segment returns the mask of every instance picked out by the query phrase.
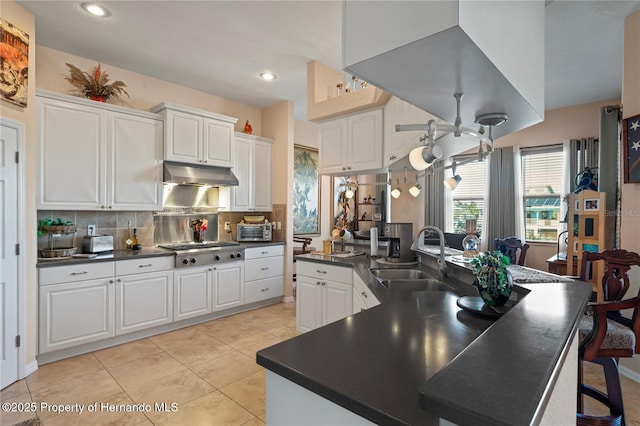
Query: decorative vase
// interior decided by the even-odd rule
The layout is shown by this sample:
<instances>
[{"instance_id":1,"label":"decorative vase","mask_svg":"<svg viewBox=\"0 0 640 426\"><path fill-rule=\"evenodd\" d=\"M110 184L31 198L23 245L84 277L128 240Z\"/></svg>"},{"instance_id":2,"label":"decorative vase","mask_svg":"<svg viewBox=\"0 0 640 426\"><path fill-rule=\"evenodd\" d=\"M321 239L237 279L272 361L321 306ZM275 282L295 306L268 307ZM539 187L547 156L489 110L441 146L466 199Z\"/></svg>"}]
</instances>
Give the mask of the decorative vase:
<instances>
[{"instance_id":1,"label":"decorative vase","mask_svg":"<svg viewBox=\"0 0 640 426\"><path fill-rule=\"evenodd\" d=\"M463 256L465 258L474 258L478 256L479 252L478 250L480 245L480 240L475 233L467 233L466 237L462 240L463 251L464 249Z\"/></svg>"},{"instance_id":2,"label":"decorative vase","mask_svg":"<svg viewBox=\"0 0 640 426\"><path fill-rule=\"evenodd\" d=\"M106 102L107 98L108 98L107 96L99 95L88 95L88 98L95 101L102 102Z\"/></svg>"},{"instance_id":3,"label":"decorative vase","mask_svg":"<svg viewBox=\"0 0 640 426\"><path fill-rule=\"evenodd\" d=\"M474 284L485 304L489 306L503 306L509 298L513 287L513 281L511 273L509 270L505 270L503 276L500 275L497 267L493 266L484 266L482 269L481 278L476 277Z\"/></svg>"}]
</instances>

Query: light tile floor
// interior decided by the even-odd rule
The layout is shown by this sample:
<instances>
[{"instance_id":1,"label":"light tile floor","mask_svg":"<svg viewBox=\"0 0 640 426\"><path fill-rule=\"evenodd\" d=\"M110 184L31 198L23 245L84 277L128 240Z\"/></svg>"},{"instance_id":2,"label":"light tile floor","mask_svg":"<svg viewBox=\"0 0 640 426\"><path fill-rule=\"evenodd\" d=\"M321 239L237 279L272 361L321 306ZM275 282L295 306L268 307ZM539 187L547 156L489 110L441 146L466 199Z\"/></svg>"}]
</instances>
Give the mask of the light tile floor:
<instances>
[{"instance_id":1,"label":"light tile floor","mask_svg":"<svg viewBox=\"0 0 640 426\"><path fill-rule=\"evenodd\" d=\"M52 407L37 412L16 414L0 412L0 426L12 425L31 420L37 415L42 425L263 425L266 419L265 400L265 370L255 363L256 351L297 335L295 324L295 303L282 303L196 325L144 339L40 366L37 372L1 391L0 402L35 402L39 406L44 401ZM116 407L148 407L142 412L109 411L106 407L101 409L100 404ZM53 405L67 405L70 409L77 404L85 409L83 413L54 411ZM156 404L165 403L165 410L156 409ZM97 412L87 412L97 403Z\"/></svg>"},{"instance_id":2,"label":"light tile floor","mask_svg":"<svg viewBox=\"0 0 640 426\"><path fill-rule=\"evenodd\" d=\"M86 409L83 413L71 412L57 413L50 409L37 412L42 425L262 425L265 421L264 369L255 363L256 351L299 334L295 327L295 303L275 305L243 313L41 366L37 372L1 391L0 402L12 402L81 405ZM628 425L640 426L640 384L621 376ZM102 410L92 413L87 412L88 407L96 402L116 406L137 406L148 403L152 410L144 412L123 412ZM604 390L601 367L585 362L585 381ZM0 426L14 425L34 418L34 413L10 414L0 411ZM604 415L605 410L586 398L586 413ZM165 403L166 413L155 409L156 403ZM171 412L172 403L177 404L177 411Z\"/></svg>"}]
</instances>

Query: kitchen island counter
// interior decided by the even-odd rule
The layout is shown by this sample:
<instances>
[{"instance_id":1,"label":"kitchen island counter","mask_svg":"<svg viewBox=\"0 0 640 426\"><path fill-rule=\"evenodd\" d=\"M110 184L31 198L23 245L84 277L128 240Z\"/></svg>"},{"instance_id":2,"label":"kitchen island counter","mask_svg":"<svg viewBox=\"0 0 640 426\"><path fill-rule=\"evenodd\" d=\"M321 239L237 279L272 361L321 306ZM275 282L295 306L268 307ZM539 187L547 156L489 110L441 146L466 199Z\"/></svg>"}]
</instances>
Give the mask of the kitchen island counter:
<instances>
[{"instance_id":1,"label":"kitchen island counter","mask_svg":"<svg viewBox=\"0 0 640 426\"><path fill-rule=\"evenodd\" d=\"M437 424L441 418L460 424L535 424L541 421L566 361L568 370L576 363L567 356L575 357L576 325L591 294L591 288L587 283L573 282L535 283L524 268L525 283L516 284L518 303L497 321L474 315L457 308L457 296L477 294L464 278L472 278L468 265L448 260L453 278L447 280L456 292L406 292L390 291L378 283L369 272L369 268L388 267L365 255L343 258L301 254L296 260L351 266L381 302L378 306L317 329L258 352L257 363L283 378L374 423L383 424ZM563 395L570 404L575 402L575 394ZM554 280L550 274L540 274L540 278ZM414 267L427 270L424 262Z\"/></svg>"}]
</instances>

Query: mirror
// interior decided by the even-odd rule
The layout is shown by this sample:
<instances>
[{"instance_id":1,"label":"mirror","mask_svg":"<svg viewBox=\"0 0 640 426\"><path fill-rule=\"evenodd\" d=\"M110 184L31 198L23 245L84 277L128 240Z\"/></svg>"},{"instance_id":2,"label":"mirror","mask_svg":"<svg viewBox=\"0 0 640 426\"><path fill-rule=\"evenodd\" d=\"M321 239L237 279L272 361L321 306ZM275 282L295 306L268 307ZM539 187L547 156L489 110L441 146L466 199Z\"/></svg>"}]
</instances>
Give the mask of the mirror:
<instances>
[{"instance_id":1,"label":"mirror","mask_svg":"<svg viewBox=\"0 0 640 426\"><path fill-rule=\"evenodd\" d=\"M331 229L346 227L357 238L370 238L370 227L378 227L378 235L383 235L383 225L387 219L388 193L388 177L387 173L360 175L353 177L332 177L333 199L331 217Z\"/></svg>"}]
</instances>

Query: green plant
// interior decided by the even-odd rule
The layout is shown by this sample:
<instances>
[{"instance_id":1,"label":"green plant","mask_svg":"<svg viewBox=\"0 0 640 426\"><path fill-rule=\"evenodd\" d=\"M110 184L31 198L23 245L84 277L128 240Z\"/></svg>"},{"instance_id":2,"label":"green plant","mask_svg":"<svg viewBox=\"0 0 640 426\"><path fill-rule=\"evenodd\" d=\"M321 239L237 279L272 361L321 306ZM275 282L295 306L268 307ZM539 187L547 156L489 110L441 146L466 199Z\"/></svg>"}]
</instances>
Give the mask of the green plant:
<instances>
[{"instance_id":1,"label":"green plant","mask_svg":"<svg viewBox=\"0 0 640 426\"><path fill-rule=\"evenodd\" d=\"M475 285L486 304L491 306L504 304L510 295L512 288L512 281L507 267L510 263L510 259L498 250L484 252L471 261L473 271L476 276Z\"/></svg>"},{"instance_id":2,"label":"green plant","mask_svg":"<svg viewBox=\"0 0 640 426\"><path fill-rule=\"evenodd\" d=\"M109 84L109 78L107 73L101 70L101 65L99 64L95 67L92 73L88 73L81 70L73 64L65 63L69 68L69 76L64 78L78 89L86 97L97 97L107 99L114 98L121 102L120 95L130 96L125 90L126 84L119 80Z\"/></svg>"},{"instance_id":3,"label":"green plant","mask_svg":"<svg viewBox=\"0 0 640 426\"><path fill-rule=\"evenodd\" d=\"M40 236L45 235L44 228L54 226L66 226L73 225L73 223L69 221L64 220L60 218L55 219L57 220L48 219L44 219L38 220L37 227L37 235Z\"/></svg>"}]
</instances>

